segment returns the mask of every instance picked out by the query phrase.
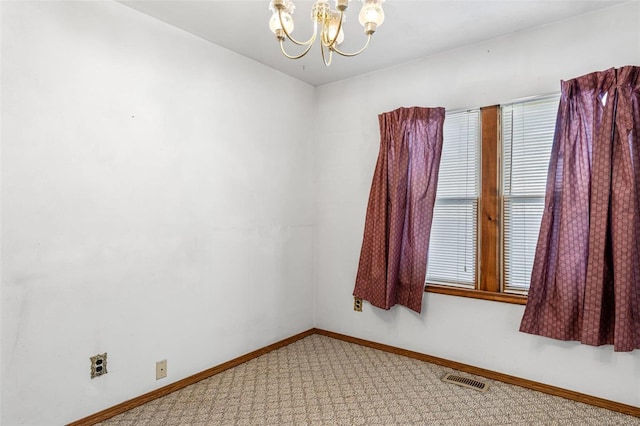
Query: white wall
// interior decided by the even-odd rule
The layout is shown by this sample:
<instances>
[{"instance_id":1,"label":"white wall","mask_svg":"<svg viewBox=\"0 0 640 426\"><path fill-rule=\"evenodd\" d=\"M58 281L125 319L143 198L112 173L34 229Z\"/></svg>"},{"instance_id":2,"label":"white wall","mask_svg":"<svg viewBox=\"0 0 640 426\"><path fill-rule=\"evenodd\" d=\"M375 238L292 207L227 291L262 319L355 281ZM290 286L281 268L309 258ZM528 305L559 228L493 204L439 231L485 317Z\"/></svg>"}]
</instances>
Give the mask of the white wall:
<instances>
[{"instance_id":1,"label":"white wall","mask_svg":"<svg viewBox=\"0 0 640 426\"><path fill-rule=\"evenodd\" d=\"M2 425L55 425L75 420L312 327L312 240L313 204L312 153L314 88L114 2L74 2L1 2L2 14L2 175L2 418ZM90 381L90 356L108 351L108 374ZM155 360L168 359L168 379L155 381ZM287 122L287 132L281 133L281 119Z\"/></svg>"},{"instance_id":2,"label":"white wall","mask_svg":"<svg viewBox=\"0 0 640 426\"><path fill-rule=\"evenodd\" d=\"M615 354L610 347L594 348L517 333L523 307L427 293L422 317L400 307L387 312L366 305L362 315L352 312L352 296L367 199L379 142L377 114L403 105L444 106L449 109L493 104L525 96L558 91L559 80L610 67L640 63L640 6L637 1L554 25L517 34L316 89L115 3L99 2L1 2L1 199L1 420L2 425L50 425L72 421L312 327L336 331L640 406L640 353ZM89 380L89 356L109 352L109 375ZM155 382L155 360L168 359L169 378ZM296 106L286 110L287 134L279 133L284 110L275 102ZM494 324L490 332L481 324Z\"/></svg>"},{"instance_id":3,"label":"white wall","mask_svg":"<svg viewBox=\"0 0 640 426\"><path fill-rule=\"evenodd\" d=\"M426 293L421 317L400 306L385 312L365 303L363 313L354 313L352 294L358 262L368 196L379 145L377 114L403 106L443 106L449 110L489 105L534 95L558 92L561 79L569 79L592 71L640 63L640 2L634 1L619 6L431 57L409 64L317 88L315 146L316 226L314 230L316 327L408 349L640 407L640 351L615 354L610 346L597 348L518 333L524 306Z\"/></svg>"}]
</instances>

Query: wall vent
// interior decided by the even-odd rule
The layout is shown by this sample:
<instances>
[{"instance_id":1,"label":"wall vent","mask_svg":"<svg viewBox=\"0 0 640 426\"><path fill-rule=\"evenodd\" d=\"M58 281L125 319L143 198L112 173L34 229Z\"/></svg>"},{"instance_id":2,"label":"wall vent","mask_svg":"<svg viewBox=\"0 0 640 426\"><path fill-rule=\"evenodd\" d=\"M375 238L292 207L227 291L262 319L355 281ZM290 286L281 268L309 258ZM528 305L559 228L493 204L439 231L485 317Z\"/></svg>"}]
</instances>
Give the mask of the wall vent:
<instances>
[{"instance_id":1,"label":"wall vent","mask_svg":"<svg viewBox=\"0 0 640 426\"><path fill-rule=\"evenodd\" d=\"M449 373L442 378L442 382L451 383L464 387L486 392L489 388L488 384L477 380L472 379Z\"/></svg>"}]
</instances>

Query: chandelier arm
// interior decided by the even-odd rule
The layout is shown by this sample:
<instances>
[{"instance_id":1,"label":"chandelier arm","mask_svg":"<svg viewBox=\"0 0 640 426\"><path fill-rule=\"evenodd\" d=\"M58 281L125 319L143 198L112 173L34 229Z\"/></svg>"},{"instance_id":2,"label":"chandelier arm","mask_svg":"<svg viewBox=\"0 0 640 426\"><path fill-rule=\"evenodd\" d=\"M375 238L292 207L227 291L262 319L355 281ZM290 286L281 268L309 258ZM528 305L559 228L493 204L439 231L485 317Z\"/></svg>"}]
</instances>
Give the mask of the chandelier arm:
<instances>
[{"instance_id":1,"label":"chandelier arm","mask_svg":"<svg viewBox=\"0 0 640 426\"><path fill-rule=\"evenodd\" d=\"M338 27L333 38L334 39L328 39L326 31L325 33L324 28L323 26L323 30L321 34L321 40L324 45L331 48L333 46L337 45L336 41L339 37L340 31L342 28L344 13L344 11L340 11L340 18L339 22Z\"/></svg>"},{"instance_id":2,"label":"chandelier arm","mask_svg":"<svg viewBox=\"0 0 640 426\"><path fill-rule=\"evenodd\" d=\"M320 47L323 61L326 67L330 66L332 61L332 49L330 48L327 50L329 51L328 60L326 58L325 51L325 47L323 43L320 43Z\"/></svg>"},{"instance_id":3,"label":"chandelier arm","mask_svg":"<svg viewBox=\"0 0 640 426\"><path fill-rule=\"evenodd\" d=\"M367 36L367 40L365 44L361 49L356 52L352 53L348 53L340 51L337 47L331 47L331 51L332 50L341 55L347 57L351 57L356 56L363 52L368 46L371 39L372 34L368 34Z\"/></svg>"},{"instance_id":4,"label":"chandelier arm","mask_svg":"<svg viewBox=\"0 0 640 426\"><path fill-rule=\"evenodd\" d=\"M281 27L284 33L288 39L292 42L297 45L304 46L309 46L313 44L316 38L317 32L317 23L314 23L314 30L312 35L306 42L301 42L293 38L286 29L282 17L282 9L278 9L278 15L280 22Z\"/></svg>"},{"instance_id":5,"label":"chandelier arm","mask_svg":"<svg viewBox=\"0 0 640 426\"><path fill-rule=\"evenodd\" d=\"M303 52L299 55L290 55L285 51L284 46L284 40L280 39L280 45L281 51L285 57L289 58L290 59L299 59L306 55L309 51L311 48L313 44L309 44Z\"/></svg>"}]
</instances>

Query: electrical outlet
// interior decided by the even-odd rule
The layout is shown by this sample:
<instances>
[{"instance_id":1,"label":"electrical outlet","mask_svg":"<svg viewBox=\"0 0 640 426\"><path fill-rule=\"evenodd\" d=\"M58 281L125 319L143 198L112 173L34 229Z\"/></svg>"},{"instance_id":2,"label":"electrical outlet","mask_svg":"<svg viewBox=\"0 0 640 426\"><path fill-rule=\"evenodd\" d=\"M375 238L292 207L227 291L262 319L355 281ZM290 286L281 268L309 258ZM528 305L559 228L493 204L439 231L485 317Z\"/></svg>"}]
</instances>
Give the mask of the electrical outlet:
<instances>
[{"instance_id":1,"label":"electrical outlet","mask_svg":"<svg viewBox=\"0 0 640 426\"><path fill-rule=\"evenodd\" d=\"M91 370L90 374L91 379L103 375L107 373L107 354L106 352L102 354L98 354L94 356L90 357L91 365Z\"/></svg>"},{"instance_id":2,"label":"electrical outlet","mask_svg":"<svg viewBox=\"0 0 640 426\"><path fill-rule=\"evenodd\" d=\"M362 304L363 302L361 298L355 297L354 298L354 311L358 312L362 312Z\"/></svg>"},{"instance_id":3,"label":"electrical outlet","mask_svg":"<svg viewBox=\"0 0 640 426\"><path fill-rule=\"evenodd\" d=\"M161 361L157 361L156 364L156 380L158 380L167 377L167 360L163 360Z\"/></svg>"}]
</instances>

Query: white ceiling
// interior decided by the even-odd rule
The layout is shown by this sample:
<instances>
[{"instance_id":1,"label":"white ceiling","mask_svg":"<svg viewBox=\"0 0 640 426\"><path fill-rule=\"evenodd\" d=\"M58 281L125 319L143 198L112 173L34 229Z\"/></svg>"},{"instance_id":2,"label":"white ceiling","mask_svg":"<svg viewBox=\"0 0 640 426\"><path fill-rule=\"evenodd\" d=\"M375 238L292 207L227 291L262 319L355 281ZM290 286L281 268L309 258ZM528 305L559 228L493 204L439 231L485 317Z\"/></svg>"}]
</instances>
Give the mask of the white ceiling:
<instances>
[{"instance_id":1,"label":"white ceiling","mask_svg":"<svg viewBox=\"0 0 640 426\"><path fill-rule=\"evenodd\" d=\"M281 54L277 41L267 26L271 15L267 0L121 0L125 5L177 27L313 85L320 85L403 63L440 52L475 43L532 27L546 24L623 2L619 0L425 0L388 0L384 3L385 21L374 35L370 47L362 54L353 58L335 56L330 68L324 67L318 46L314 46L307 56L299 60L289 60ZM356 51L366 38L357 18L361 3L353 0L347 12L345 41L340 48L346 51ZM296 10L294 15L295 29L293 35L302 40L308 38L312 29L309 14L313 1L295 0ZM295 54L295 46L289 42L285 45Z\"/></svg>"}]
</instances>

